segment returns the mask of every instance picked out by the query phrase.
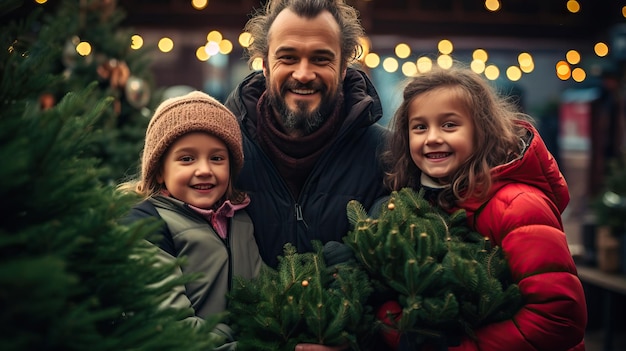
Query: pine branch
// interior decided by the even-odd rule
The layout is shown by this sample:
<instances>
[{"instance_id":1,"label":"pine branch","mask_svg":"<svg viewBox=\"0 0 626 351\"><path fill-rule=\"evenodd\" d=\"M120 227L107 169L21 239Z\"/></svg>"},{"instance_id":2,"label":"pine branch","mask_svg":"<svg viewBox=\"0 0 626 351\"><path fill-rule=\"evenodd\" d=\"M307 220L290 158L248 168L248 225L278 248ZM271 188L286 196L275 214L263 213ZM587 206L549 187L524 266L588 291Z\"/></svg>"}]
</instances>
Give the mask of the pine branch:
<instances>
[{"instance_id":1,"label":"pine branch","mask_svg":"<svg viewBox=\"0 0 626 351\"><path fill-rule=\"evenodd\" d=\"M276 270L265 266L258 278L251 280L237 278L229 295L229 318L237 332L238 350L292 350L297 343L308 342L329 345L341 345L348 344L358 350L356 334L368 331L372 319L371 310L364 304L372 290L366 275L356 264L343 263L327 268L323 257L321 243L313 242L316 252L298 253L293 245L285 244L284 256L279 257L279 264Z\"/></svg>"},{"instance_id":2,"label":"pine branch","mask_svg":"<svg viewBox=\"0 0 626 351\"><path fill-rule=\"evenodd\" d=\"M345 243L353 249L357 258L372 279L383 284L383 289L390 289L396 292L402 311L401 316L390 316L389 321L397 331L414 335L418 344L429 338L438 337L449 332L465 331L470 336L474 329L482 325L509 318L521 307L521 297L518 287L510 282L506 260L500 248L492 248L488 240L467 226L465 212L461 211L448 215L431 206L423 197L423 193L406 188L393 193L377 218L368 218L358 203L350 203L347 208L353 228L344 239Z\"/></svg>"}]
</instances>

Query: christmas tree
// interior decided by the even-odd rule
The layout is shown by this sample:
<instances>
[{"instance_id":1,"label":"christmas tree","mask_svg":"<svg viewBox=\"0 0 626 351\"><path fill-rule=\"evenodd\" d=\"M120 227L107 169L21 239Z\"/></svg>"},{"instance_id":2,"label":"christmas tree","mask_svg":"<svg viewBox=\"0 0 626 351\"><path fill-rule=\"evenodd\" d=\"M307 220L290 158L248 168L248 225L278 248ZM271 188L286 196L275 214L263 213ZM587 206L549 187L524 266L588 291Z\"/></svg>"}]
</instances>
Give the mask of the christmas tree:
<instances>
[{"instance_id":1,"label":"christmas tree","mask_svg":"<svg viewBox=\"0 0 626 351\"><path fill-rule=\"evenodd\" d=\"M35 71L41 75L62 75L64 79L58 80L38 91L40 104L45 107L53 106L68 92L83 89L92 82L99 82L90 100L83 103L86 108L93 107L100 98L113 97L112 108L107 109L94 127L98 130L86 151L101 161L99 165L103 170L99 175L104 182L116 183L137 170L139 154L143 145L143 138L152 110L160 100L160 92L154 90L149 58L152 48L143 47L136 49L131 48L132 29L119 26L125 17L124 11L116 6L116 0L74 0L48 1L38 5L34 0L29 2L10 0L3 3L0 14L0 23L5 23L7 28L27 22L18 34L14 31L2 33L4 44L16 39L15 45L41 40L44 31L49 42L42 54L48 59Z\"/></svg>"},{"instance_id":2,"label":"christmas tree","mask_svg":"<svg viewBox=\"0 0 626 351\"><path fill-rule=\"evenodd\" d=\"M0 60L0 194L5 199L0 206L3 216L0 223L0 345L6 351L21 350L209 350L218 342L207 335L218 319L207 321L205 328L194 330L179 320L189 312L158 307L173 288L194 277L166 280L179 262L170 265L158 264L154 247L147 244L145 237L154 231L158 223L145 221L126 226L119 223L136 199L117 193L113 187L102 183L103 171L90 149L103 118L111 112L114 97L104 99L97 81L62 95L54 104L43 104L40 99L49 89L68 85L67 77L53 69L58 52L58 31L69 18L57 17L58 22L43 24L40 11L33 11L18 20L2 22ZM3 19L10 17L7 11L19 8L19 2L3 2L0 14Z\"/></svg>"},{"instance_id":3,"label":"christmas tree","mask_svg":"<svg viewBox=\"0 0 626 351\"><path fill-rule=\"evenodd\" d=\"M370 308L366 306L366 301L372 290L366 273L357 266L354 261L341 263L326 267L321 243L313 241L316 252L300 253L290 244L285 245L284 256L280 257L277 270L264 266L259 277L253 280L237 279L229 295L229 310L232 323L237 330L238 350L292 351L297 343L310 343L330 345L350 345L354 351L359 349L357 342L358 336L370 332L373 319Z\"/></svg>"},{"instance_id":4,"label":"christmas tree","mask_svg":"<svg viewBox=\"0 0 626 351\"><path fill-rule=\"evenodd\" d=\"M620 157L611 160L609 164L609 169L606 176L605 183L605 191L592 201L592 207L597 219L597 223L601 225L607 225L611 227L616 235L622 234L626 229L626 193L626 153Z\"/></svg>"},{"instance_id":5,"label":"christmas tree","mask_svg":"<svg viewBox=\"0 0 626 351\"><path fill-rule=\"evenodd\" d=\"M475 328L511 317L520 307L522 302L518 287L510 282L506 260L499 247L492 247L488 239L468 228L464 210L448 215L432 207L421 194L406 188L393 192L378 218L371 218L359 202L353 201L348 204L348 217L353 227L344 240L354 251L359 262L365 267L378 291L391 291L397 295L397 304L386 304L383 308L389 309L383 317L391 328L401 334L412 335L412 343L418 345L429 339L436 339L445 335L466 333L471 336Z\"/></svg>"}]
</instances>

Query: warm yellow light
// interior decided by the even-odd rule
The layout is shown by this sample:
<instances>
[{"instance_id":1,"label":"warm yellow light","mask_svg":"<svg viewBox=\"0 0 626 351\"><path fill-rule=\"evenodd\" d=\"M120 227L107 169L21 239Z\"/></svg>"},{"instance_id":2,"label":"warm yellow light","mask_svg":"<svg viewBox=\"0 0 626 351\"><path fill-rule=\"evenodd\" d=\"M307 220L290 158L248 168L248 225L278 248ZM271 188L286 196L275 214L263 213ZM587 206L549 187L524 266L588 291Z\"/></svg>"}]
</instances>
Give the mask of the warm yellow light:
<instances>
[{"instance_id":1,"label":"warm yellow light","mask_svg":"<svg viewBox=\"0 0 626 351\"><path fill-rule=\"evenodd\" d=\"M626 18L626 6L623 6L621 10L622 10L621 13L622 11L622 16Z\"/></svg>"},{"instance_id":2,"label":"warm yellow light","mask_svg":"<svg viewBox=\"0 0 626 351\"><path fill-rule=\"evenodd\" d=\"M174 45L174 44L173 40L167 37L164 37L160 39L157 46L158 46L159 50L165 53L169 52L173 49Z\"/></svg>"},{"instance_id":3,"label":"warm yellow light","mask_svg":"<svg viewBox=\"0 0 626 351\"><path fill-rule=\"evenodd\" d=\"M47 3L47 0L35 0L35 2L39 4L43 4Z\"/></svg>"},{"instance_id":4,"label":"warm yellow light","mask_svg":"<svg viewBox=\"0 0 626 351\"><path fill-rule=\"evenodd\" d=\"M90 44L87 42L83 42L85 41L81 42L76 46L76 51L82 56L87 56L91 53L92 49Z\"/></svg>"},{"instance_id":5,"label":"warm yellow light","mask_svg":"<svg viewBox=\"0 0 626 351\"><path fill-rule=\"evenodd\" d=\"M374 68L378 66L380 63L380 58L378 54L374 53L369 53L365 56L365 60L364 61L366 66L370 68Z\"/></svg>"},{"instance_id":6,"label":"warm yellow light","mask_svg":"<svg viewBox=\"0 0 626 351\"><path fill-rule=\"evenodd\" d=\"M253 70L261 70L263 67L263 60L260 58L258 57L254 59L251 65Z\"/></svg>"},{"instance_id":7,"label":"warm yellow light","mask_svg":"<svg viewBox=\"0 0 626 351\"><path fill-rule=\"evenodd\" d=\"M499 10L500 8L500 2L497 0L486 0L485 3L485 8L490 11L494 12Z\"/></svg>"},{"instance_id":8,"label":"warm yellow light","mask_svg":"<svg viewBox=\"0 0 626 351\"><path fill-rule=\"evenodd\" d=\"M416 66L419 72L424 73L430 71L432 68L432 64L433 64L431 59L427 57L421 57L416 61Z\"/></svg>"},{"instance_id":9,"label":"warm yellow light","mask_svg":"<svg viewBox=\"0 0 626 351\"><path fill-rule=\"evenodd\" d=\"M403 43L398 43L395 48L395 52L396 56L402 59L406 58L411 54L411 50L409 46L407 44Z\"/></svg>"},{"instance_id":10,"label":"warm yellow light","mask_svg":"<svg viewBox=\"0 0 626 351\"><path fill-rule=\"evenodd\" d=\"M144 43L143 38L139 35L136 34L131 37L131 48L135 50L136 50L140 49L143 45Z\"/></svg>"},{"instance_id":11,"label":"warm yellow light","mask_svg":"<svg viewBox=\"0 0 626 351\"><path fill-rule=\"evenodd\" d=\"M562 60L556 63L556 74L558 78L562 80L566 80L570 78L571 74L571 72L569 64L565 61Z\"/></svg>"},{"instance_id":12,"label":"warm yellow light","mask_svg":"<svg viewBox=\"0 0 626 351\"><path fill-rule=\"evenodd\" d=\"M253 39L250 33L248 32L244 32L239 35L238 41L241 46L245 48L249 47L250 43L251 45L253 41Z\"/></svg>"},{"instance_id":13,"label":"warm yellow light","mask_svg":"<svg viewBox=\"0 0 626 351\"><path fill-rule=\"evenodd\" d=\"M453 49L453 45L451 41L446 39L442 40L438 43L438 49L441 54L448 55L452 53Z\"/></svg>"},{"instance_id":14,"label":"warm yellow light","mask_svg":"<svg viewBox=\"0 0 626 351\"><path fill-rule=\"evenodd\" d=\"M473 51L472 58L475 60L479 60L485 62L488 60L488 53L483 49L477 49Z\"/></svg>"},{"instance_id":15,"label":"warm yellow light","mask_svg":"<svg viewBox=\"0 0 626 351\"><path fill-rule=\"evenodd\" d=\"M384 70L390 73L396 72L399 66L399 65L398 61L394 58L393 57L389 57L385 59L384 58L382 66L383 65Z\"/></svg>"},{"instance_id":16,"label":"warm yellow light","mask_svg":"<svg viewBox=\"0 0 626 351\"><path fill-rule=\"evenodd\" d=\"M566 6L568 11L569 11L572 13L576 13L580 11L581 7L579 2L575 0L568 0Z\"/></svg>"},{"instance_id":17,"label":"warm yellow light","mask_svg":"<svg viewBox=\"0 0 626 351\"><path fill-rule=\"evenodd\" d=\"M518 55L518 62L520 66L527 66L532 64L533 60L532 56L528 53L527 52L523 52Z\"/></svg>"},{"instance_id":18,"label":"warm yellow light","mask_svg":"<svg viewBox=\"0 0 626 351\"><path fill-rule=\"evenodd\" d=\"M219 43L223 38L222 34L218 31L214 30L215 31L212 31L207 34L207 42L214 42Z\"/></svg>"},{"instance_id":19,"label":"warm yellow light","mask_svg":"<svg viewBox=\"0 0 626 351\"><path fill-rule=\"evenodd\" d=\"M527 73L532 73L530 72L534 71L534 62L531 61L528 65L521 65L520 68L522 72Z\"/></svg>"},{"instance_id":20,"label":"warm yellow light","mask_svg":"<svg viewBox=\"0 0 626 351\"><path fill-rule=\"evenodd\" d=\"M447 55L440 55L437 59L437 63L441 68L448 69L452 67L453 63L451 56Z\"/></svg>"},{"instance_id":21,"label":"warm yellow light","mask_svg":"<svg viewBox=\"0 0 626 351\"><path fill-rule=\"evenodd\" d=\"M517 81L521 78L522 74L522 72L519 67L515 66L511 66L507 68L506 73L507 78L512 81Z\"/></svg>"},{"instance_id":22,"label":"warm yellow light","mask_svg":"<svg viewBox=\"0 0 626 351\"><path fill-rule=\"evenodd\" d=\"M198 9L196 10L201 10L207 7L208 4L208 0L192 0L191 3L193 8Z\"/></svg>"},{"instance_id":23,"label":"warm yellow light","mask_svg":"<svg viewBox=\"0 0 626 351\"><path fill-rule=\"evenodd\" d=\"M586 76L586 72L581 68L577 67L579 68L575 68L572 72L572 79L577 82L581 82L585 80Z\"/></svg>"},{"instance_id":24,"label":"warm yellow light","mask_svg":"<svg viewBox=\"0 0 626 351\"><path fill-rule=\"evenodd\" d=\"M484 61L478 59L474 59L470 64L470 69L476 73L480 74L484 72L486 66Z\"/></svg>"},{"instance_id":25,"label":"warm yellow light","mask_svg":"<svg viewBox=\"0 0 626 351\"><path fill-rule=\"evenodd\" d=\"M581 58L579 53L575 50L569 50L566 54L566 58L569 63L573 65L575 65L579 63Z\"/></svg>"},{"instance_id":26,"label":"warm yellow light","mask_svg":"<svg viewBox=\"0 0 626 351\"><path fill-rule=\"evenodd\" d=\"M206 52L206 51L204 46L200 46L196 51L196 57L201 61L207 61L210 57Z\"/></svg>"},{"instance_id":27,"label":"warm yellow light","mask_svg":"<svg viewBox=\"0 0 626 351\"><path fill-rule=\"evenodd\" d=\"M405 62L402 66L402 70L403 74L407 77L411 77L415 75L417 72L417 67L415 63L411 62Z\"/></svg>"},{"instance_id":28,"label":"warm yellow light","mask_svg":"<svg viewBox=\"0 0 626 351\"><path fill-rule=\"evenodd\" d=\"M597 56L602 57L608 55L609 51L608 45L602 42L599 42L594 45L594 51Z\"/></svg>"},{"instance_id":29,"label":"warm yellow light","mask_svg":"<svg viewBox=\"0 0 626 351\"><path fill-rule=\"evenodd\" d=\"M219 52L226 55L232 52L233 46L232 42L226 39L223 39L223 40L219 42Z\"/></svg>"},{"instance_id":30,"label":"warm yellow light","mask_svg":"<svg viewBox=\"0 0 626 351\"><path fill-rule=\"evenodd\" d=\"M500 73L498 67L494 65L490 65L486 67L484 73L486 78L493 81L494 80L495 80L499 77Z\"/></svg>"},{"instance_id":31,"label":"warm yellow light","mask_svg":"<svg viewBox=\"0 0 626 351\"><path fill-rule=\"evenodd\" d=\"M570 71L570 67L568 63L564 61L560 60L562 61L557 62L556 67L557 74L563 75L564 74Z\"/></svg>"}]
</instances>

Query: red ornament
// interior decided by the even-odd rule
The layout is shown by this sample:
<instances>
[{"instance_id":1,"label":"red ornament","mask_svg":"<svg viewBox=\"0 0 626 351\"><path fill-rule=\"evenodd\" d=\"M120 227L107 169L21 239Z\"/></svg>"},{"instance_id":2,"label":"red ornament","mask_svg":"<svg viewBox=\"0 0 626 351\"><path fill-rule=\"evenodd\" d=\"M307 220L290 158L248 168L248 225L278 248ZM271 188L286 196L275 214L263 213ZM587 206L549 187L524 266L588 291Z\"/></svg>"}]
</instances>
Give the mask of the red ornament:
<instances>
[{"instance_id":1,"label":"red ornament","mask_svg":"<svg viewBox=\"0 0 626 351\"><path fill-rule=\"evenodd\" d=\"M40 106L44 111L55 106L56 101L53 95L49 93L45 93L41 95L40 94L39 100Z\"/></svg>"},{"instance_id":2,"label":"red ornament","mask_svg":"<svg viewBox=\"0 0 626 351\"><path fill-rule=\"evenodd\" d=\"M383 337L386 343L393 349L397 349L400 341L400 332L393 328L393 324L391 321L390 316L393 317L394 321L398 321L402 315L402 308L398 302L393 300L385 302L377 311L376 317L386 325L390 328L382 328Z\"/></svg>"}]
</instances>

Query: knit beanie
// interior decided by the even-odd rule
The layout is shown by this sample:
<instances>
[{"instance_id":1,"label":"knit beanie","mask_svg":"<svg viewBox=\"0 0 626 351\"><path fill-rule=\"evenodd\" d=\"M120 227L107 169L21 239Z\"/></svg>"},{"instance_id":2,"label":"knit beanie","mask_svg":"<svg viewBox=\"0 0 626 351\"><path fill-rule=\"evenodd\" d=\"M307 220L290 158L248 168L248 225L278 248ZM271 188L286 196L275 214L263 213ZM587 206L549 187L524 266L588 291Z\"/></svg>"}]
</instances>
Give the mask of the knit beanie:
<instances>
[{"instance_id":1,"label":"knit beanie","mask_svg":"<svg viewBox=\"0 0 626 351\"><path fill-rule=\"evenodd\" d=\"M243 165L243 153L241 131L236 117L222 104L211 96L199 91L194 91L185 95L167 99L158 106L147 128L143 152L141 173L143 186L150 189L157 184L149 184L155 181L160 161L168 148L179 138L187 133L199 131L208 133L221 139L227 146L232 158L234 172L238 173Z\"/></svg>"}]
</instances>

